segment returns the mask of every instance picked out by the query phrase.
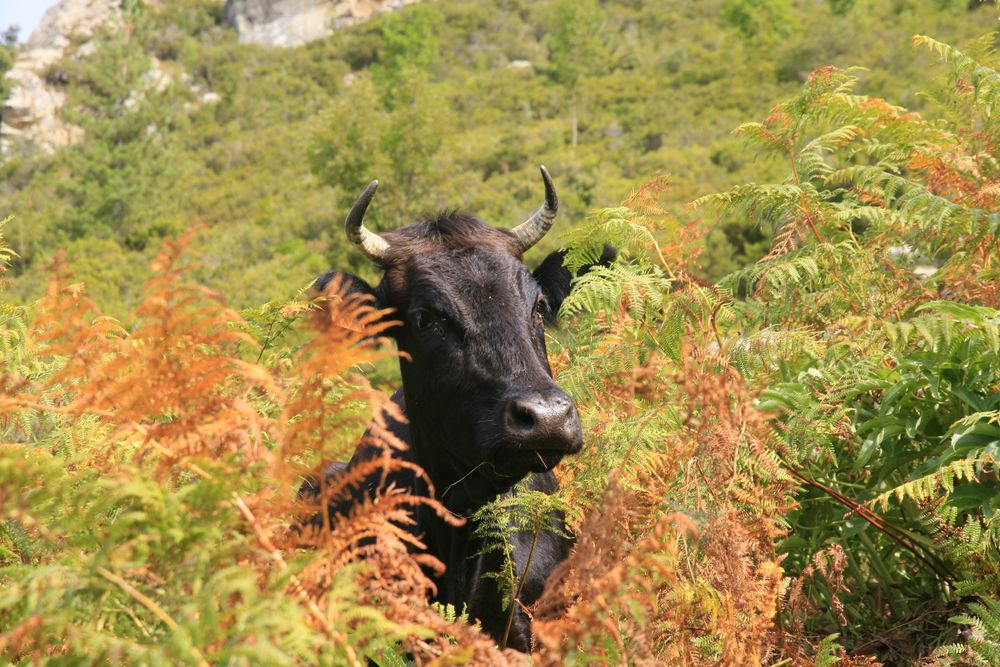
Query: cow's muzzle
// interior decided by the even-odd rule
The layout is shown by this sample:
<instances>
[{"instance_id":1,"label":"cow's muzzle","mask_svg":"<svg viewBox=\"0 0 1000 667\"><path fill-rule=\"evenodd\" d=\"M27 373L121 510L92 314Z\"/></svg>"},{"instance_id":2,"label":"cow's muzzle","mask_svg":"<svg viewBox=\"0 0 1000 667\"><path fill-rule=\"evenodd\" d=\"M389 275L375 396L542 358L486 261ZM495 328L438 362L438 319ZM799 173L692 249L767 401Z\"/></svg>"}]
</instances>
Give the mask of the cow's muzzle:
<instances>
[{"instance_id":1,"label":"cow's muzzle","mask_svg":"<svg viewBox=\"0 0 1000 667\"><path fill-rule=\"evenodd\" d=\"M505 406L502 426L505 437L509 442L522 451L538 451L555 454L577 453L582 447L582 430L579 415L573 401L561 389L553 388L548 390L526 392L510 399Z\"/></svg>"}]
</instances>

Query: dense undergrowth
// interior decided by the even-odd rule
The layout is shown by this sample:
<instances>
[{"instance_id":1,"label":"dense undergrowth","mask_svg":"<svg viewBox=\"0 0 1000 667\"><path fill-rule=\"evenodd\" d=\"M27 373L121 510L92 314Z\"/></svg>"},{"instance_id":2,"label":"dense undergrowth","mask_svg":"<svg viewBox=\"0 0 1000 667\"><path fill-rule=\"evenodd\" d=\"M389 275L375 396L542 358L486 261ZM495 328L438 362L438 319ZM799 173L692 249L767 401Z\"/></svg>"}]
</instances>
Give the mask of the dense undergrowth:
<instances>
[{"instance_id":1,"label":"dense undergrowth","mask_svg":"<svg viewBox=\"0 0 1000 667\"><path fill-rule=\"evenodd\" d=\"M949 75L935 92L932 118L856 93L854 72L830 67L812 72L799 93L736 133L786 172L772 183L751 183L697 199L691 207L710 222L680 221L668 205L670 178L653 178L616 207L598 210L564 236L571 268L593 261L609 239L621 250L618 261L580 278L548 343L556 380L577 399L589 438L582 453L559 465L561 492L552 500L529 493L484 511L479 519L492 534L533 527L553 502L565 509L578 543L532 611L538 641L532 660L540 664L815 665L991 665L1000 663L1000 512L996 463L1000 441L1000 152L1000 84L990 35L966 54L923 36L913 42L941 59ZM427 606L426 556L409 554L408 537L393 528L420 499L388 488L346 520L299 532L294 521L314 511L295 496L302 475L323 461L347 456L366 422L386 400L353 370L390 361L389 347L369 344L377 319L364 304L331 290L321 305L302 300L240 313L191 278L198 259L187 236L159 251L127 329L100 311L62 258L51 265L49 288L39 303L0 309L0 424L0 657L22 663L289 664L523 663L529 658L499 648L462 619L462 611ZM698 271L704 236L718 220L745 218L771 239L764 257L711 284Z\"/></svg>"}]
</instances>

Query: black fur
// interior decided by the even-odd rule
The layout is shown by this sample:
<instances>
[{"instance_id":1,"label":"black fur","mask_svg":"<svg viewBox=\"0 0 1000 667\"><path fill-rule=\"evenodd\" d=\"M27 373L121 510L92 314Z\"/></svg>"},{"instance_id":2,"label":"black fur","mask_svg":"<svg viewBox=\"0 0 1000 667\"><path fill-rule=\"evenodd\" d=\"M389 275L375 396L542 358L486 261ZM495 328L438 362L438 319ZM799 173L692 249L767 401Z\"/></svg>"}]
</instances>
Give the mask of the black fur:
<instances>
[{"instance_id":1,"label":"black fur","mask_svg":"<svg viewBox=\"0 0 1000 667\"><path fill-rule=\"evenodd\" d=\"M534 271L532 275L539 284L543 286L543 291L547 297L545 320L548 325L554 323L562 303L571 291L572 275L563 265L565 251L557 251L550 254ZM617 251L611 246L606 243L596 266L607 266L616 259ZM582 275L596 265L587 265L578 270L578 275Z\"/></svg>"},{"instance_id":2,"label":"black fur","mask_svg":"<svg viewBox=\"0 0 1000 667\"><path fill-rule=\"evenodd\" d=\"M504 425L510 402L525 393L565 396L552 380L546 356L543 321L553 321L570 290L571 278L560 251L549 255L531 275L524 266L510 235L470 216L452 214L406 227L389 238L396 254L376 288L351 275L351 290L373 295L378 308L393 308L392 318L404 322L389 332L403 354L400 362L403 386L392 398L406 413L409 425L390 420L392 431L411 448L395 455L418 464L427 473L441 501L453 512L464 517L501 495L514 493L514 485L529 475L528 487L552 494L558 486L551 470L566 453L578 452L583 440L574 406L567 418L576 421L565 429L571 435L555 444L527 445L511 439ZM502 569L498 552L476 556L483 546L474 538L472 521L459 528L448 526L429 510L419 509L409 530L422 538L429 552L446 564L445 574L433 577L438 588L436 600L468 611L498 642L502 640L508 616L495 578L483 576ZM529 606L540 596L548 574L567 554L571 545L562 515L552 515L552 531L540 534L529 572L525 572L532 535L516 535L510 540L519 577L525 578L520 601ZM517 606L506 646L527 652L532 648L529 617ZM386 481L426 496L426 485L410 473L397 473L392 480L371 479L357 494L361 498ZM347 467L381 453L371 445L361 445ZM348 514L352 499L330 507L331 513ZM331 271L316 280L320 290L337 274ZM340 475L345 464L334 463L326 474ZM613 249L606 249L604 262L613 260Z\"/></svg>"}]
</instances>

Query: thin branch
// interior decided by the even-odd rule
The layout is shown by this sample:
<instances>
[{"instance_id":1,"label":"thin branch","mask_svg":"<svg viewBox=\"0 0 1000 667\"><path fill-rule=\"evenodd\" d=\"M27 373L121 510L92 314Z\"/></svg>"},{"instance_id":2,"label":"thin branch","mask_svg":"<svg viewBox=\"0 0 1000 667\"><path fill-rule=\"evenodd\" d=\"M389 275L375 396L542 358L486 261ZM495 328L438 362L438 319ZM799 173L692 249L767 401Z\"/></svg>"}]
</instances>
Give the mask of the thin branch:
<instances>
[{"instance_id":1,"label":"thin branch","mask_svg":"<svg viewBox=\"0 0 1000 667\"><path fill-rule=\"evenodd\" d=\"M122 577L102 567L98 567L97 572L103 577L116 585L145 607L165 625L173 631L178 631L179 625L156 602L131 585ZM209 667L209 664L198 649L193 645L189 648L201 667Z\"/></svg>"},{"instance_id":2,"label":"thin branch","mask_svg":"<svg viewBox=\"0 0 1000 667\"><path fill-rule=\"evenodd\" d=\"M537 544L539 535L542 529L542 525L538 525L535 529L524 570L512 598L503 638L500 644L501 648L506 648L507 643L513 620L517 607L521 605L520 601L520 597L530 569Z\"/></svg>"},{"instance_id":3,"label":"thin branch","mask_svg":"<svg viewBox=\"0 0 1000 667\"><path fill-rule=\"evenodd\" d=\"M898 544L914 554L917 558L931 569L936 575L949 584L954 584L954 578L946 569L943 563L933 562L939 559L916 542L904 534L895 526L859 503L824 484L806 475L795 466L786 462L781 462L795 478L808 485L822 491L852 511Z\"/></svg>"}]
</instances>

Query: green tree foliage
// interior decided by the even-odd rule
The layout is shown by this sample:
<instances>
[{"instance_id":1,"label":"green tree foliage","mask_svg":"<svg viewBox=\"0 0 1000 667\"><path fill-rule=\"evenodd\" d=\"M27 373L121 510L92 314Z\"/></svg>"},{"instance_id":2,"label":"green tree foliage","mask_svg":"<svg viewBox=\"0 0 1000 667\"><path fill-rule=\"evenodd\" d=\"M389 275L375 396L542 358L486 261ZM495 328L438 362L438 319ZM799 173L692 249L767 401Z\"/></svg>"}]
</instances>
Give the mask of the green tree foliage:
<instances>
[{"instance_id":1,"label":"green tree foliage","mask_svg":"<svg viewBox=\"0 0 1000 667\"><path fill-rule=\"evenodd\" d=\"M796 25L791 3L786 0L725 0L722 9L722 17L727 23L740 32L742 36L752 43L763 46L772 45L790 34ZM834 5L834 11L843 12L843 7Z\"/></svg>"},{"instance_id":2,"label":"green tree foliage","mask_svg":"<svg viewBox=\"0 0 1000 667\"><path fill-rule=\"evenodd\" d=\"M338 187L337 204L341 210L347 211L362 189L378 175L384 184L373 220L388 219L397 227L407 223L407 215L412 215L412 201L426 197L429 186L434 180L433 162L442 145L440 129L447 125L450 115L446 106L433 97L420 75L406 80L400 79L391 88L394 100L404 95L408 100L406 106L395 107L372 81L362 79L354 81L344 99L336 103L327 114L325 126L317 135L310 159L314 173L322 183ZM358 109L368 109L366 113L356 113Z\"/></svg>"},{"instance_id":3,"label":"green tree foliage","mask_svg":"<svg viewBox=\"0 0 1000 667\"><path fill-rule=\"evenodd\" d=\"M416 105L420 102L413 97L413 80L423 78L438 62L440 55L439 33L444 20L439 10L432 6L420 5L405 15L396 14L388 18L382 28L378 60L371 68L373 78L380 87L384 106L389 110L406 105Z\"/></svg>"},{"instance_id":4,"label":"green tree foliage","mask_svg":"<svg viewBox=\"0 0 1000 667\"><path fill-rule=\"evenodd\" d=\"M6 100L10 92L10 83L5 79L6 72L10 70L13 65L14 59L16 55L16 48L19 30L17 26L13 26L6 29L0 37L0 102Z\"/></svg>"},{"instance_id":5,"label":"green tree foliage","mask_svg":"<svg viewBox=\"0 0 1000 667\"><path fill-rule=\"evenodd\" d=\"M14 150L0 164L0 212L17 213L8 235L18 254L10 293L26 303L44 291L46 261L61 247L77 257L96 257L78 273L101 305L122 316L135 302L156 240L192 223L205 224L198 278L224 291L241 307L288 300L314 273L358 261L338 230L356 186L378 177L384 184L373 212L374 222L392 228L438 208L462 208L500 225L518 222L538 205L537 163L546 163L559 182L562 212L556 231L566 229L593 207L620 201L633 184L664 168L676 175L668 207L682 217L686 200L742 181L778 179L780 166L771 158L751 160L728 131L744 118L763 114L775 98L791 94L812 69L831 62L866 64L865 89L916 109L927 103L914 95L928 61L913 57L906 44L910 35L931 25L954 44L971 36L992 10L988 5L959 10L923 0L904 5L860 0L838 14L826 3L790 6L791 32L767 49L758 48L725 22L721 0L700 3L484 3L456 0L414 5L293 50L238 44L214 0L186 0L131 9L130 29L100 37L98 52L57 65L49 78L72 100L64 115L91 129L80 146L49 156ZM706 237L701 276L716 279L766 252L766 235L734 215ZM571 81L576 91L577 137L573 146Z\"/></svg>"},{"instance_id":6,"label":"green tree foliage","mask_svg":"<svg viewBox=\"0 0 1000 667\"><path fill-rule=\"evenodd\" d=\"M168 73L152 68L152 60L142 45L154 28L140 3L126 7L123 26L109 29L99 40L93 57L69 69L67 75L75 80L67 119L83 128L89 139L79 150L66 152L65 172L56 181L56 190L66 203L54 225L56 232L70 239L91 238L113 238L127 249L142 250L149 241L180 232L184 224L178 216L183 201L170 193L179 181L183 167L172 136L180 119L180 98L172 95Z\"/></svg>"},{"instance_id":7,"label":"green tree foliage","mask_svg":"<svg viewBox=\"0 0 1000 667\"><path fill-rule=\"evenodd\" d=\"M601 74L612 68L612 50L609 41L610 33L604 29L604 19L596 0L577 2L563 0L552 6L551 29L546 41L551 65L548 73L552 79L565 87L569 95L572 118L571 145L575 147L578 143L578 92L580 79Z\"/></svg>"}]
</instances>

